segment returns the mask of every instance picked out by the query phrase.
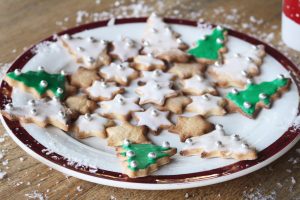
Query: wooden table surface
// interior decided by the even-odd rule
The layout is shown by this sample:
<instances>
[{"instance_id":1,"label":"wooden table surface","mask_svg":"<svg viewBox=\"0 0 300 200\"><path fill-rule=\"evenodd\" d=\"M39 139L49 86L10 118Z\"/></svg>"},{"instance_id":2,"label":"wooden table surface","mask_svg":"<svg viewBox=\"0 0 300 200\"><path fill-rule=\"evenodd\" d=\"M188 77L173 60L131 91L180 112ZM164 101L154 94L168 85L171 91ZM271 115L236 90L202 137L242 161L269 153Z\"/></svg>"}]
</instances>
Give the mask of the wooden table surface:
<instances>
[{"instance_id":1,"label":"wooden table surface","mask_svg":"<svg viewBox=\"0 0 300 200\"><path fill-rule=\"evenodd\" d=\"M281 0L264 1L258 0L249 1L245 0L210 0L194 1L190 0L176 1L169 0L157 2L153 1L147 1L140 6L138 1L119 1L71 0L67 1L57 0L46 1L36 0L0 0L0 66L5 66L5 63L10 63L29 46L48 36L65 28L76 26L76 16L78 21L91 21L93 17L98 19L105 18L109 13L113 13L120 17L128 15L145 15L154 10L169 16L181 18L194 19L202 18L210 22L227 24L235 29L252 34L273 44L278 47L299 65L299 54L285 47L280 41ZM42 197L52 199L155 199L224 199L300 199L300 188L298 182L300 182L300 147L299 143L285 155L267 167L246 176L227 182L205 187L171 191L145 191L121 189L91 183L67 176L48 167L29 156L7 136L5 136L5 130L1 127L1 133L5 140L0 144L0 148L5 154L0 163L0 170L7 172L6 177L0 181L0 199L25 199ZM139 7L140 11L131 12L135 8ZM89 17L84 17L85 13L89 13ZM87 12L77 12L81 10Z\"/></svg>"}]
</instances>

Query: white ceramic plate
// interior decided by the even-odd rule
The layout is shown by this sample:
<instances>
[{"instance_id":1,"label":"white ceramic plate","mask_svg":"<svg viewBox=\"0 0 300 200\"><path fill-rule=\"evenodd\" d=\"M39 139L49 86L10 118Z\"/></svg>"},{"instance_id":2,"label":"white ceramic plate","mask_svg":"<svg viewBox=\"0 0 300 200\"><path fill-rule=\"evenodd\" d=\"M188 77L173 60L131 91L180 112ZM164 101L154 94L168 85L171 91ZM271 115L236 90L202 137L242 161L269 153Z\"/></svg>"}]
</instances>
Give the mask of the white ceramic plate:
<instances>
[{"instance_id":1,"label":"white ceramic plate","mask_svg":"<svg viewBox=\"0 0 300 200\"><path fill-rule=\"evenodd\" d=\"M21 124L17 122L13 122L3 117L1 119L5 127L16 143L32 156L51 167L69 175L92 182L118 187L155 190L188 188L208 185L225 181L253 172L270 163L285 153L299 140L298 117L298 105L299 99L298 82L295 78L299 73L298 69L285 57L274 49L265 44L267 55L261 68L261 75L255 78L257 82L271 80L281 73L293 79L290 91L284 94L282 98L275 101L272 108L268 110L264 109L255 120L248 119L237 113L219 117L212 117L208 119L210 122L223 124L226 131L230 133L237 133L259 152L257 160L239 162L229 159L202 159L198 157L183 157L178 154L174 156L173 162L163 167L152 175L147 177L132 179L121 173L121 167L113 148L108 147L105 140L97 138L90 138L79 141L55 127L41 128L33 124ZM69 73L74 72L78 67L69 54L50 37L44 40L49 42L43 42L33 47L18 58L11 67L9 71L19 68L24 71L35 70L40 64L49 72L58 72L63 69ZM124 19L116 20L115 26L107 26L107 21L99 22L85 25L68 30L60 34L68 33L84 36L92 36L99 39L114 40L123 35L140 41L145 25L145 18L136 18L134 19ZM197 28L195 22L182 20L166 19L166 22L171 23L173 29L182 35L182 39L190 45L202 35L210 31ZM228 44L229 54L246 50L251 44L264 44L259 41L243 34L230 30ZM2 109L7 102L12 100L14 104L23 104L32 96L17 89L10 88L6 82L2 82L0 99ZM164 131L158 136L148 135L155 144L160 144L164 141L168 141L179 150L184 146L179 140L178 135Z\"/></svg>"}]
</instances>

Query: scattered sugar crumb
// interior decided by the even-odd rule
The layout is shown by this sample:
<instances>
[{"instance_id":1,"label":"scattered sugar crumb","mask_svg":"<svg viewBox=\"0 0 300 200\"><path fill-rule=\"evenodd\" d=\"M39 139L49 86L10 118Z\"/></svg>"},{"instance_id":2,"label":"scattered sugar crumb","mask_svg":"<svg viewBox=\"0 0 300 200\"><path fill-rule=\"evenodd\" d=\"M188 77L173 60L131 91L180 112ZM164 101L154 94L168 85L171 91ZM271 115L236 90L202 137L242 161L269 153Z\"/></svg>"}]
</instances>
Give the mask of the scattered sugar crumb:
<instances>
[{"instance_id":1,"label":"scattered sugar crumb","mask_svg":"<svg viewBox=\"0 0 300 200\"><path fill-rule=\"evenodd\" d=\"M110 196L110 200L117 200L117 198L112 195Z\"/></svg>"},{"instance_id":2,"label":"scattered sugar crumb","mask_svg":"<svg viewBox=\"0 0 300 200\"><path fill-rule=\"evenodd\" d=\"M0 180L4 179L7 173L3 171L0 171Z\"/></svg>"},{"instance_id":3,"label":"scattered sugar crumb","mask_svg":"<svg viewBox=\"0 0 300 200\"><path fill-rule=\"evenodd\" d=\"M4 137L0 137L0 143L2 143L6 140L5 139Z\"/></svg>"},{"instance_id":4,"label":"scattered sugar crumb","mask_svg":"<svg viewBox=\"0 0 300 200\"><path fill-rule=\"evenodd\" d=\"M25 158L21 157L19 158L20 162L23 162L25 160L23 159Z\"/></svg>"},{"instance_id":5,"label":"scattered sugar crumb","mask_svg":"<svg viewBox=\"0 0 300 200\"><path fill-rule=\"evenodd\" d=\"M108 21L107 26L113 26L115 23L115 18L112 18Z\"/></svg>"},{"instance_id":6,"label":"scattered sugar crumb","mask_svg":"<svg viewBox=\"0 0 300 200\"><path fill-rule=\"evenodd\" d=\"M101 2L101 0L96 0L95 2L98 6Z\"/></svg>"},{"instance_id":7,"label":"scattered sugar crumb","mask_svg":"<svg viewBox=\"0 0 300 200\"><path fill-rule=\"evenodd\" d=\"M189 198L189 193L185 193L185 198Z\"/></svg>"},{"instance_id":8,"label":"scattered sugar crumb","mask_svg":"<svg viewBox=\"0 0 300 200\"><path fill-rule=\"evenodd\" d=\"M76 190L79 192L83 191L82 187L81 186L77 186Z\"/></svg>"},{"instance_id":9,"label":"scattered sugar crumb","mask_svg":"<svg viewBox=\"0 0 300 200\"><path fill-rule=\"evenodd\" d=\"M30 199L46 200L48 199L48 196L43 194L44 193L39 192L35 190L36 191L30 192L32 193L25 194L25 198L26 197Z\"/></svg>"},{"instance_id":10,"label":"scattered sugar crumb","mask_svg":"<svg viewBox=\"0 0 300 200\"><path fill-rule=\"evenodd\" d=\"M2 165L4 166L8 165L8 161L9 162L6 158L6 160L2 161Z\"/></svg>"}]
</instances>

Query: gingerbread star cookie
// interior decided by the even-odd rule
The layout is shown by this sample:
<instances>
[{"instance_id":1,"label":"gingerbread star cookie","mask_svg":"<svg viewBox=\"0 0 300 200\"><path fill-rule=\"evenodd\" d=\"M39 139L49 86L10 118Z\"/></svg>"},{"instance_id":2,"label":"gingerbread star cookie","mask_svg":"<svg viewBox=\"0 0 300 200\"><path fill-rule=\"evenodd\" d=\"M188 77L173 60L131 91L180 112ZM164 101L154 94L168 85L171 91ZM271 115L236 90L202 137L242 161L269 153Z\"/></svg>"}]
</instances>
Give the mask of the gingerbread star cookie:
<instances>
[{"instance_id":1,"label":"gingerbread star cookie","mask_svg":"<svg viewBox=\"0 0 300 200\"><path fill-rule=\"evenodd\" d=\"M289 90L291 82L291 78L286 78L281 74L278 78L271 81L266 82L262 82L258 84L251 83L247 85L245 90L239 92L237 89L233 89L232 92L228 93L226 97L229 101L229 110L233 111L237 111L250 118L255 118L260 110L263 108L270 108L273 101L280 97L281 94Z\"/></svg>"},{"instance_id":2,"label":"gingerbread star cookie","mask_svg":"<svg viewBox=\"0 0 300 200\"><path fill-rule=\"evenodd\" d=\"M170 157L177 152L176 148L171 148L168 142L163 143L163 146L160 146L152 144L132 144L126 141L123 145L116 147L117 155L122 162L123 170L125 174L132 178L143 177L148 175L157 170L160 166L165 165L171 161Z\"/></svg>"},{"instance_id":3,"label":"gingerbread star cookie","mask_svg":"<svg viewBox=\"0 0 300 200\"><path fill-rule=\"evenodd\" d=\"M19 88L34 95L36 98L51 97L55 96L61 99L65 98L69 94L75 90L68 83L66 76L62 73L56 74L51 74L45 71L43 67L39 67L38 71L33 71L21 72L21 70L17 69L13 72L8 72L4 79L10 86Z\"/></svg>"},{"instance_id":4,"label":"gingerbread star cookie","mask_svg":"<svg viewBox=\"0 0 300 200\"><path fill-rule=\"evenodd\" d=\"M110 127L114 125L114 122L95 113L93 114L86 113L85 115L80 115L74 124L75 137L81 139L82 139L94 136L96 137L105 138L107 137L106 130L106 128Z\"/></svg>"},{"instance_id":5,"label":"gingerbread star cookie","mask_svg":"<svg viewBox=\"0 0 300 200\"><path fill-rule=\"evenodd\" d=\"M71 75L70 80L71 84L77 87L82 88L86 88L92 85L93 81L98 80L100 80L100 76L98 74L96 70L93 70L87 69L83 67L79 67L75 73Z\"/></svg>"},{"instance_id":6,"label":"gingerbread star cookie","mask_svg":"<svg viewBox=\"0 0 300 200\"><path fill-rule=\"evenodd\" d=\"M257 158L257 155L255 150L242 140L240 138L238 135L228 135L227 136L221 125L216 125L216 130L201 136L191 138L186 141L188 143L183 149L180 154L184 156L190 156L195 155L200 156L203 158L213 158L217 157L222 158L230 158L238 160L253 160Z\"/></svg>"},{"instance_id":7,"label":"gingerbread star cookie","mask_svg":"<svg viewBox=\"0 0 300 200\"><path fill-rule=\"evenodd\" d=\"M104 101L100 102L100 109L97 109L98 112L102 115L109 118L124 120L128 120L129 119L132 112L141 111L143 111L143 109L138 105L136 103L138 99L136 98L126 98L119 94L117 94L114 98L113 100L108 101Z\"/></svg>"},{"instance_id":8,"label":"gingerbread star cookie","mask_svg":"<svg viewBox=\"0 0 300 200\"><path fill-rule=\"evenodd\" d=\"M97 107L97 103L93 101L88 99L86 95L78 95L74 96L70 96L66 99L65 104L66 102L67 107L74 111L78 112L81 114L89 113L96 109Z\"/></svg>"},{"instance_id":9,"label":"gingerbread star cookie","mask_svg":"<svg viewBox=\"0 0 300 200\"><path fill-rule=\"evenodd\" d=\"M153 103L159 105L163 105L165 101L165 99L170 97L177 96L177 92L176 91L171 89L170 86L170 82L161 82L149 81L143 86L138 87L135 91L140 97L139 105L140 103L140 105L148 103Z\"/></svg>"},{"instance_id":10,"label":"gingerbread star cookie","mask_svg":"<svg viewBox=\"0 0 300 200\"><path fill-rule=\"evenodd\" d=\"M214 129L214 125L203 119L200 115L195 115L197 116L190 117L178 116L176 125L171 126L169 129L170 132L177 133L179 136L181 141L183 142L188 138L205 134Z\"/></svg>"},{"instance_id":11,"label":"gingerbread star cookie","mask_svg":"<svg viewBox=\"0 0 300 200\"><path fill-rule=\"evenodd\" d=\"M61 129L68 132L69 126L69 121L71 118L72 112L62 105L58 98L55 97L49 100L43 99L36 100L32 99L28 101L28 103L24 105L16 106L10 103L5 106L5 108L0 113L11 120L19 121L25 123L34 123L41 127L45 127L48 125L52 125Z\"/></svg>"},{"instance_id":12,"label":"gingerbread star cookie","mask_svg":"<svg viewBox=\"0 0 300 200\"><path fill-rule=\"evenodd\" d=\"M247 51L241 53L237 53L233 56L225 55L224 62L223 64L218 62L208 68L208 73L216 82L218 86L223 87L234 87L243 88L247 84L247 80L252 77L258 75L260 72L259 68L262 63L263 59L265 55L264 46L262 45L255 46L249 47Z\"/></svg>"},{"instance_id":13,"label":"gingerbread star cookie","mask_svg":"<svg viewBox=\"0 0 300 200\"><path fill-rule=\"evenodd\" d=\"M186 79L182 80L182 85L183 85L181 89L183 92L184 93L190 95L201 95L205 93L208 93L216 95L218 94L217 90L215 88L212 83L211 83L206 79L203 77L199 75L194 75L194 76L188 79Z\"/></svg>"},{"instance_id":14,"label":"gingerbread star cookie","mask_svg":"<svg viewBox=\"0 0 300 200\"><path fill-rule=\"evenodd\" d=\"M140 81L145 83L149 81L164 82L169 82L174 79L174 75L166 72L164 72L160 70L155 70L153 71L141 71L142 74L140 79L139 79Z\"/></svg>"},{"instance_id":15,"label":"gingerbread star cookie","mask_svg":"<svg viewBox=\"0 0 300 200\"><path fill-rule=\"evenodd\" d=\"M124 88L118 87L114 82L110 82L100 81L97 80L93 82L92 86L89 87L85 90L88 94L90 98L96 101L109 100L111 100L117 94L123 93L124 92Z\"/></svg>"},{"instance_id":16,"label":"gingerbread star cookie","mask_svg":"<svg viewBox=\"0 0 300 200\"><path fill-rule=\"evenodd\" d=\"M135 69L140 70L149 71L157 69L164 70L167 68L167 67L162 60L156 58L150 53L151 54L143 55L139 55L134 58L134 60L133 65Z\"/></svg>"},{"instance_id":17,"label":"gingerbread star cookie","mask_svg":"<svg viewBox=\"0 0 300 200\"><path fill-rule=\"evenodd\" d=\"M105 80L110 81L114 81L120 84L125 86L128 85L131 80L136 78L138 76L138 72L129 66L129 63L125 62L123 63L111 63L110 65L102 67L100 70L100 72L101 76L105 78Z\"/></svg>"},{"instance_id":18,"label":"gingerbread star cookie","mask_svg":"<svg viewBox=\"0 0 300 200\"><path fill-rule=\"evenodd\" d=\"M189 97L185 96L178 96L174 97L168 98L163 106L157 106L160 110L171 111L173 113L178 114L182 114L185 107L186 106L192 101Z\"/></svg>"},{"instance_id":19,"label":"gingerbread star cookie","mask_svg":"<svg viewBox=\"0 0 300 200\"><path fill-rule=\"evenodd\" d=\"M149 143L148 139L147 138L145 135L147 131L147 128L144 126L135 126L125 121L124 121L122 125L120 125L112 127L106 129L108 135L107 144L110 146L117 146L122 145L123 141L125 140L129 140L133 143Z\"/></svg>"},{"instance_id":20,"label":"gingerbread star cookie","mask_svg":"<svg viewBox=\"0 0 300 200\"><path fill-rule=\"evenodd\" d=\"M174 32L169 25L163 22L163 19L158 16L153 12L148 19L145 32L143 38L142 37L144 47L142 51L146 54L152 53L156 57L167 61L180 62L188 62L189 56L183 51L188 47L182 40L179 36L179 34Z\"/></svg>"},{"instance_id":21,"label":"gingerbread star cookie","mask_svg":"<svg viewBox=\"0 0 300 200\"><path fill-rule=\"evenodd\" d=\"M133 115L137 120L137 126L146 126L151 130L156 132L161 129L170 127L172 124L168 119L169 112L166 112L160 111L151 106L146 110L142 112L137 112L133 113Z\"/></svg>"},{"instance_id":22,"label":"gingerbread star cookie","mask_svg":"<svg viewBox=\"0 0 300 200\"><path fill-rule=\"evenodd\" d=\"M139 54L139 50L140 50L142 46L137 42L127 37L121 37L120 39L115 41L112 43L113 47L113 51L110 54L114 57L119 59L124 62L125 61L131 60L131 59Z\"/></svg>"},{"instance_id":23,"label":"gingerbread star cookie","mask_svg":"<svg viewBox=\"0 0 300 200\"><path fill-rule=\"evenodd\" d=\"M174 65L167 71L172 74L173 74L177 77L181 79L189 78L193 76L194 75L202 75L206 68L205 65L204 65L200 63L174 63Z\"/></svg>"},{"instance_id":24,"label":"gingerbread star cookie","mask_svg":"<svg viewBox=\"0 0 300 200\"><path fill-rule=\"evenodd\" d=\"M190 112L201 115L205 117L214 116L219 116L227 114L224 108L226 105L226 100L220 97L211 95L209 94L205 94L201 96L191 96L192 101L193 102L186 106L186 107L185 111Z\"/></svg>"},{"instance_id":25,"label":"gingerbread star cookie","mask_svg":"<svg viewBox=\"0 0 300 200\"><path fill-rule=\"evenodd\" d=\"M76 58L77 62L83 64L84 67L90 69L95 69L103 65L108 65L110 62L110 58L107 53L107 46L108 42L104 40L99 40L93 37L85 37L73 36L66 34L60 37L59 36L59 41L62 42L63 46L67 48L70 53Z\"/></svg>"}]
</instances>

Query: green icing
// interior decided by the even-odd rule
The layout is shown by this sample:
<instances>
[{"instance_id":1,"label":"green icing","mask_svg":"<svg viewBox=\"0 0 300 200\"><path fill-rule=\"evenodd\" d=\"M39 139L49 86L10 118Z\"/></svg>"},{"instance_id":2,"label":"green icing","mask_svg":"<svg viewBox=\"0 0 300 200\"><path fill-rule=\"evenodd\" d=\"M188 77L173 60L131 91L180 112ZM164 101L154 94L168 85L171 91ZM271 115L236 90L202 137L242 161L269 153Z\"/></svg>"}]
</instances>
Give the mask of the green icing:
<instances>
[{"instance_id":1,"label":"green icing","mask_svg":"<svg viewBox=\"0 0 300 200\"><path fill-rule=\"evenodd\" d=\"M218 44L217 39L225 40L224 32L226 31L225 29L221 29L215 28L211 34L206 36L205 39L201 39L197 41L196 47L188 50L188 53L192 55L197 58L201 58L211 60L218 60L219 56L219 50L222 48L224 48L224 41L223 43L219 43Z\"/></svg>"},{"instance_id":2,"label":"green icing","mask_svg":"<svg viewBox=\"0 0 300 200\"><path fill-rule=\"evenodd\" d=\"M15 72L11 72L7 74L8 77L12 79L23 83L25 86L33 88L41 95L43 95L47 90L51 90L55 96L59 98L63 98L64 97L65 89L65 76L60 74L50 74L42 70L38 71L30 71L23 73L19 74ZM44 79L47 83L47 87L42 87L40 83ZM60 87L63 91L64 92L60 93L56 90Z\"/></svg>"},{"instance_id":3,"label":"green icing","mask_svg":"<svg viewBox=\"0 0 300 200\"><path fill-rule=\"evenodd\" d=\"M127 157L128 168L132 170L132 171L136 171L140 169L145 169L152 164L156 163L157 160L163 157L165 157L169 156L168 154L163 151L165 151L170 149L171 148L166 148L159 146L151 144L129 144L128 146L124 145L122 147L124 151L124 152L121 153L122 156L126 157L126 152L131 150L132 151L135 153L135 156L131 157ZM147 154L151 152L157 153L156 154L156 158L149 158ZM137 167L135 168L131 167L130 164L131 161L136 161L137 163Z\"/></svg>"},{"instance_id":4,"label":"green icing","mask_svg":"<svg viewBox=\"0 0 300 200\"><path fill-rule=\"evenodd\" d=\"M249 84L245 90L241 91L240 90L237 94L231 93L227 93L227 98L240 108L244 113L248 115L253 116L256 106L257 103L261 102L267 106L271 105L271 96L275 94L278 90L279 89L287 85L289 80L288 78L278 78L274 80L269 82L263 82L259 84ZM245 101L251 104L251 108L246 108L244 105ZM264 94L266 95L264 99L259 97L260 94Z\"/></svg>"}]
</instances>

